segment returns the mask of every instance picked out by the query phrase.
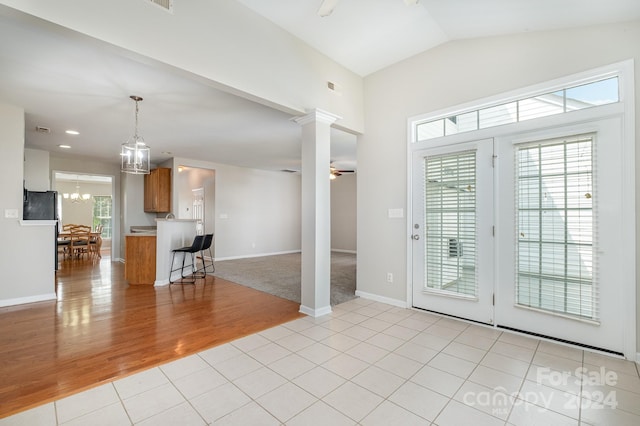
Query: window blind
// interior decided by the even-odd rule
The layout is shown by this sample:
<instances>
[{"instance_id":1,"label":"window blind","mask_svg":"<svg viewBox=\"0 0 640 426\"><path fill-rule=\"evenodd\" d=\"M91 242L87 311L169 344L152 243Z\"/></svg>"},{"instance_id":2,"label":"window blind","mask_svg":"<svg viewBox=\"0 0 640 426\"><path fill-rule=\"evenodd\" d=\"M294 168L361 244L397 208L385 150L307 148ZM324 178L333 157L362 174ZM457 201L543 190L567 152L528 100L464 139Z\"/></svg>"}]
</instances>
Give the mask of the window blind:
<instances>
[{"instance_id":1,"label":"window blind","mask_svg":"<svg viewBox=\"0 0 640 426\"><path fill-rule=\"evenodd\" d=\"M441 291L467 297L477 297L476 258L476 151L467 151L425 158L425 218L427 231L425 241L425 281L427 290Z\"/></svg>"},{"instance_id":2,"label":"window blind","mask_svg":"<svg viewBox=\"0 0 640 426\"><path fill-rule=\"evenodd\" d=\"M523 306L597 321L597 294L595 290L594 239L596 224L593 207L595 196L594 192L593 137L588 134L567 139L530 143L519 146L516 152L516 206L517 222L516 303Z\"/></svg>"}]
</instances>

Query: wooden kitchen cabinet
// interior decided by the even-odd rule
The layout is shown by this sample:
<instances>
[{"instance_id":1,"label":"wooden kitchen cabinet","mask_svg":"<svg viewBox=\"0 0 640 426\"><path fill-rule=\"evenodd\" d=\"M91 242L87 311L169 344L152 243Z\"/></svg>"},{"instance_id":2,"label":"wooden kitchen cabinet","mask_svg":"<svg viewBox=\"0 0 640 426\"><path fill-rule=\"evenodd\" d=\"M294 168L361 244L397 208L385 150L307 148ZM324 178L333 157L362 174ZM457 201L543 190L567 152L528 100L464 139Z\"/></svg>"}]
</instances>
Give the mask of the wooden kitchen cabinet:
<instances>
[{"instance_id":1,"label":"wooden kitchen cabinet","mask_svg":"<svg viewBox=\"0 0 640 426\"><path fill-rule=\"evenodd\" d=\"M125 238L125 278L131 285L142 284L153 285L156 278L156 235L150 235L142 233L138 234L127 235Z\"/></svg>"},{"instance_id":2,"label":"wooden kitchen cabinet","mask_svg":"<svg viewBox=\"0 0 640 426\"><path fill-rule=\"evenodd\" d=\"M144 211L152 213L167 213L171 211L171 168L157 168L150 171L150 173L144 176Z\"/></svg>"}]
</instances>

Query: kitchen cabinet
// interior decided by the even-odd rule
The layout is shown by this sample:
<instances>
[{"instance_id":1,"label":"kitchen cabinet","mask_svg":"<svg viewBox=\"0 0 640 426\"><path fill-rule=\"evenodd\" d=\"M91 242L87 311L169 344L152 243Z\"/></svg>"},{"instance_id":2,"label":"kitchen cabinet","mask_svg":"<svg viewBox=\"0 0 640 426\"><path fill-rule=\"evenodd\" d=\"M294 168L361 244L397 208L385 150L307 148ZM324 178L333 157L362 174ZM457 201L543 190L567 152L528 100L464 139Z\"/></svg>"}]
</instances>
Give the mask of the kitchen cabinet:
<instances>
[{"instance_id":1,"label":"kitchen cabinet","mask_svg":"<svg viewBox=\"0 0 640 426\"><path fill-rule=\"evenodd\" d=\"M150 173L144 176L144 211L152 213L167 213L171 211L171 168L157 168L150 171Z\"/></svg>"},{"instance_id":2,"label":"kitchen cabinet","mask_svg":"<svg viewBox=\"0 0 640 426\"><path fill-rule=\"evenodd\" d=\"M131 284L142 284L153 285L156 278L156 235L140 233L140 234L125 235L126 256L125 254L125 279Z\"/></svg>"}]
</instances>

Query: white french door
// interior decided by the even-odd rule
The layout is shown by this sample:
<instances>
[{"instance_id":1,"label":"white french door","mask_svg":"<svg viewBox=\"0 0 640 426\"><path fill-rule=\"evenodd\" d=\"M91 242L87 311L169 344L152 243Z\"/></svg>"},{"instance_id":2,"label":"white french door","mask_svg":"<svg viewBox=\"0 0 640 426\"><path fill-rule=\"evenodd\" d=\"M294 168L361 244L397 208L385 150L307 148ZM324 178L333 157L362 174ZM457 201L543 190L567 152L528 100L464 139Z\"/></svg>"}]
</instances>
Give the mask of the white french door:
<instances>
[{"instance_id":1,"label":"white french door","mask_svg":"<svg viewBox=\"0 0 640 426\"><path fill-rule=\"evenodd\" d=\"M620 165L623 154L620 119L610 118L588 123L517 134L414 151L412 162L412 306L471 320L618 352L625 353L624 294L625 248L621 243L624 231L621 219L624 179Z\"/></svg>"},{"instance_id":2,"label":"white french door","mask_svg":"<svg viewBox=\"0 0 640 426\"><path fill-rule=\"evenodd\" d=\"M500 196L497 206L497 255L499 259L496 278L496 321L498 325L623 353L624 349L623 292L624 248L620 243L623 231L619 214L622 210L621 127L619 119L608 119L577 126L496 139L498 160L497 173L497 186Z\"/></svg>"},{"instance_id":3,"label":"white french door","mask_svg":"<svg viewBox=\"0 0 640 426\"><path fill-rule=\"evenodd\" d=\"M412 168L413 178L412 244L413 258L413 306L420 308L486 323L493 323L492 297L493 293L493 190L493 140L489 139L413 152Z\"/></svg>"}]
</instances>

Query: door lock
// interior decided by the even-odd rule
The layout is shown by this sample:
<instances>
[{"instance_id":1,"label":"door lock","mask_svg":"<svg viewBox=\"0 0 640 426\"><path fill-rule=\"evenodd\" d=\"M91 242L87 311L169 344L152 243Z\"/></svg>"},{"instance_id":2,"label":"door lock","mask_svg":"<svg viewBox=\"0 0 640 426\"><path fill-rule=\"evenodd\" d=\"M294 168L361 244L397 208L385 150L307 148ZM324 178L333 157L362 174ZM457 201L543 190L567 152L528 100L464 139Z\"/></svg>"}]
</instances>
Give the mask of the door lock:
<instances>
[{"instance_id":1,"label":"door lock","mask_svg":"<svg viewBox=\"0 0 640 426\"><path fill-rule=\"evenodd\" d=\"M410 237L414 240L418 240L420 239L420 235L416 234L414 234Z\"/></svg>"}]
</instances>

